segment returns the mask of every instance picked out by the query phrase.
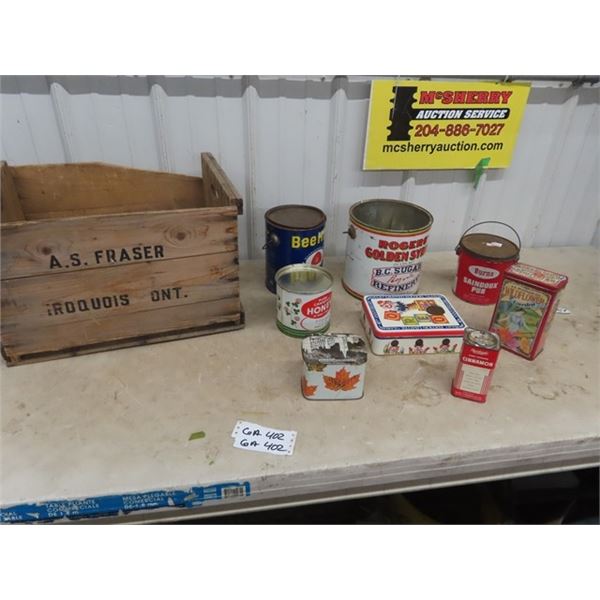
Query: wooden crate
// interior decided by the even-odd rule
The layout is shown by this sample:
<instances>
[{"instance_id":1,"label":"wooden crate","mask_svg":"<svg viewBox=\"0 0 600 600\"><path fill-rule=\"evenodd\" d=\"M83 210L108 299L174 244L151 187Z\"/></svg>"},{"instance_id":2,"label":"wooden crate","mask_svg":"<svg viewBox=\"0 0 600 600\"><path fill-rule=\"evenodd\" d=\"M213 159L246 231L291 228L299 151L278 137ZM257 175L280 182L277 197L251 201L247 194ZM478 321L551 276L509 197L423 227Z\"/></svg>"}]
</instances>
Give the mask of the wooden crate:
<instances>
[{"instance_id":1,"label":"wooden crate","mask_svg":"<svg viewBox=\"0 0 600 600\"><path fill-rule=\"evenodd\" d=\"M240 301L237 216L242 210L242 199L212 155L207 152L201 156L203 178L92 163L9 167L4 161L1 165L1 350L6 363L11 365L243 328L244 318Z\"/></svg>"}]
</instances>

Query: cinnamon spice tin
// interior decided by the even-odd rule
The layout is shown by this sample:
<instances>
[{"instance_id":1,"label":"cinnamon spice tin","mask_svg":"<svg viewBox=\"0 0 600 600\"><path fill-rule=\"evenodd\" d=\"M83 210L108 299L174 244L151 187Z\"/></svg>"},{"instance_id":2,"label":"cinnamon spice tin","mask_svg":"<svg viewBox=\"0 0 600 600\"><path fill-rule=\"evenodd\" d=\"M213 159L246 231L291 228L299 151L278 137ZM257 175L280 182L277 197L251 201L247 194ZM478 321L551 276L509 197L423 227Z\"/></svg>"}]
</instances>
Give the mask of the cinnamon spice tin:
<instances>
[{"instance_id":1,"label":"cinnamon spice tin","mask_svg":"<svg viewBox=\"0 0 600 600\"><path fill-rule=\"evenodd\" d=\"M482 403L486 401L493 374L500 350L500 339L496 334L486 330L467 328L464 335L464 341L455 376L452 385L451 392L454 396Z\"/></svg>"}]
</instances>

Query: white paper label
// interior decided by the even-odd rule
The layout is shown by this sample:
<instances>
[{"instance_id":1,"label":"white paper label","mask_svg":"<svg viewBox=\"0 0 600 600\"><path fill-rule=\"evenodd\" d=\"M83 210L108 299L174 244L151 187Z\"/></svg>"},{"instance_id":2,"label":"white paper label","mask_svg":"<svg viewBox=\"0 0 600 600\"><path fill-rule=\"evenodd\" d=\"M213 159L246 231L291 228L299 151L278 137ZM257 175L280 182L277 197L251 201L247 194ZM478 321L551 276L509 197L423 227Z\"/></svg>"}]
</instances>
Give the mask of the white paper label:
<instances>
[{"instance_id":1,"label":"white paper label","mask_svg":"<svg viewBox=\"0 0 600 600\"><path fill-rule=\"evenodd\" d=\"M460 383L460 388L466 391L479 394L482 392L485 377L489 375L490 370L484 368L471 366L463 363L461 366L463 376Z\"/></svg>"},{"instance_id":2,"label":"white paper label","mask_svg":"<svg viewBox=\"0 0 600 600\"><path fill-rule=\"evenodd\" d=\"M244 421L238 421L231 434L234 439L234 447L246 450L269 453L279 455L290 455L293 453L297 432L295 431L279 430Z\"/></svg>"}]
</instances>

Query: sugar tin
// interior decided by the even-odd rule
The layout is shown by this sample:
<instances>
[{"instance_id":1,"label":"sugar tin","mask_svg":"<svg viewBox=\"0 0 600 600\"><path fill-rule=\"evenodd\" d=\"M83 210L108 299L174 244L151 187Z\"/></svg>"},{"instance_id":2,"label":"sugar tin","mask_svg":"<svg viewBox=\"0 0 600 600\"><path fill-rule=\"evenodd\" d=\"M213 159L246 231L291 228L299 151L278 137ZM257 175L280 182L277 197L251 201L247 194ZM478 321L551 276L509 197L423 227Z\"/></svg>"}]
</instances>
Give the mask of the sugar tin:
<instances>
[{"instance_id":1,"label":"sugar tin","mask_svg":"<svg viewBox=\"0 0 600 600\"><path fill-rule=\"evenodd\" d=\"M517 262L505 272L500 292L491 322L490 330L498 334L503 348L531 360L535 359L543 349L546 336L554 317L560 296L568 281L568 277L545 269Z\"/></svg>"},{"instance_id":2,"label":"sugar tin","mask_svg":"<svg viewBox=\"0 0 600 600\"><path fill-rule=\"evenodd\" d=\"M364 382L367 358L366 343L364 339L358 335L341 333L333 333L325 335L312 335L302 340L302 354L304 362L304 369L301 381L301 387L304 397L311 400L341 400L360 399L364 393Z\"/></svg>"},{"instance_id":3,"label":"sugar tin","mask_svg":"<svg viewBox=\"0 0 600 600\"><path fill-rule=\"evenodd\" d=\"M361 319L374 354L383 355L399 355L445 354L458 352L462 345L466 324L445 296L440 294L432 295L368 295L363 298Z\"/></svg>"},{"instance_id":4,"label":"sugar tin","mask_svg":"<svg viewBox=\"0 0 600 600\"><path fill-rule=\"evenodd\" d=\"M325 332L329 328L333 278L329 272L321 267L302 264L296 264L284 267L277 272L275 276L277 295L277 326L283 333L295 337L305 337L312 334Z\"/></svg>"},{"instance_id":5,"label":"sugar tin","mask_svg":"<svg viewBox=\"0 0 600 600\"><path fill-rule=\"evenodd\" d=\"M351 295L361 299L366 294L389 293L387 294L415 293L418 289L422 260L426 251L429 233L433 222L431 213L418 205L393 199L374 199L358 202L350 207L349 216L350 220L346 250L344 273L342 283L344 287Z\"/></svg>"},{"instance_id":6,"label":"sugar tin","mask_svg":"<svg viewBox=\"0 0 600 600\"><path fill-rule=\"evenodd\" d=\"M467 327L464 334L464 340L456 372L451 388L451 392L454 396L482 403L486 401L492 378L500 350L500 340L497 334L486 330L479 330Z\"/></svg>"}]
</instances>

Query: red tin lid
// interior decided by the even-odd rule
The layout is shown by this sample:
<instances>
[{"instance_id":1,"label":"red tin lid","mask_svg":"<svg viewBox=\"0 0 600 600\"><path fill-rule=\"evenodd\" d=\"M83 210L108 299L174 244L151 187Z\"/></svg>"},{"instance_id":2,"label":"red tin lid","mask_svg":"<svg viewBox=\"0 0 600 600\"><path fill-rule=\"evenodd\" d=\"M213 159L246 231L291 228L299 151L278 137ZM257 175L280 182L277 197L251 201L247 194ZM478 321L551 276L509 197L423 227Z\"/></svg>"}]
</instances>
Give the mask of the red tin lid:
<instances>
[{"instance_id":1,"label":"red tin lid","mask_svg":"<svg viewBox=\"0 0 600 600\"><path fill-rule=\"evenodd\" d=\"M368 295L364 297L362 303L365 314L375 337L380 338L449 337L463 337L466 324L444 295L437 294L433 295Z\"/></svg>"},{"instance_id":2,"label":"red tin lid","mask_svg":"<svg viewBox=\"0 0 600 600\"><path fill-rule=\"evenodd\" d=\"M568 282L568 276L534 266L521 263L516 263L506 270L505 275L510 276L515 279L531 283L543 288L556 291L565 287Z\"/></svg>"}]
</instances>

